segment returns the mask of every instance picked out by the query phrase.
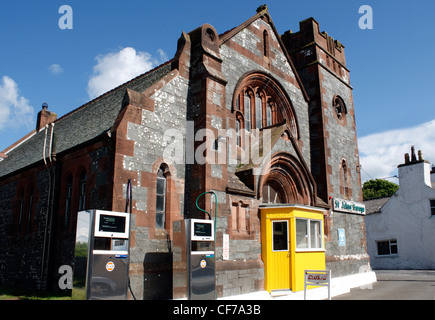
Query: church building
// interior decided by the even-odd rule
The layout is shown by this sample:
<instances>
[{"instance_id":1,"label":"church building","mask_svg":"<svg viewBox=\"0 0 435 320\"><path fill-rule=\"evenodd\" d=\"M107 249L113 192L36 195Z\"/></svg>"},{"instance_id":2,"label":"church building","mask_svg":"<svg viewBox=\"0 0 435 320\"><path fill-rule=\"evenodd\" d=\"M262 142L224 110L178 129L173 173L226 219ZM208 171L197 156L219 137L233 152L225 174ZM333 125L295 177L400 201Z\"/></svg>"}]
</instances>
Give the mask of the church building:
<instances>
[{"instance_id":1,"label":"church building","mask_svg":"<svg viewBox=\"0 0 435 320\"><path fill-rule=\"evenodd\" d=\"M128 185L131 181L132 206L129 274L132 292L137 299L173 299L185 297L186 284L182 274L183 266L180 257L184 249L177 244L180 222L188 218L206 218L195 206L196 198L205 191L217 194L216 257L216 287L219 298L258 291L303 290L303 271L307 269L330 269L333 279L357 277L369 269L366 241L354 104L343 44L320 29L319 23L312 17L300 22L300 31L278 34L266 5L258 8L256 14L233 29L220 33L208 23L180 36L175 55L171 60L119 86L59 118L45 104L39 113L35 130L0 153L0 285L45 290L57 290L60 265L72 265L78 211L93 209L125 212ZM215 201L205 196L199 203L204 208L211 208Z\"/></svg>"}]
</instances>

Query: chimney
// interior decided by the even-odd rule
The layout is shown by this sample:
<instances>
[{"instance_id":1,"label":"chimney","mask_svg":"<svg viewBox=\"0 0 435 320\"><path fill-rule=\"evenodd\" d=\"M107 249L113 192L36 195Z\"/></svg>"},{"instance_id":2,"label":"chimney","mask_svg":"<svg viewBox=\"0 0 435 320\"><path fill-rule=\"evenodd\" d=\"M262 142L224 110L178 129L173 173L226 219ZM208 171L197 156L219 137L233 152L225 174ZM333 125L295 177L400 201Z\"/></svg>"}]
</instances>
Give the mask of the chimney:
<instances>
[{"instance_id":1,"label":"chimney","mask_svg":"<svg viewBox=\"0 0 435 320\"><path fill-rule=\"evenodd\" d=\"M36 131L38 131L43 128L47 125L52 123L53 122L57 119L57 114L48 110L48 104L43 102L42 106L42 110L38 113L36 127Z\"/></svg>"},{"instance_id":2,"label":"chimney","mask_svg":"<svg viewBox=\"0 0 435 320\"><path fill-rule=\"evenodd\" d=\"M411 146L411 156L407 152L405 155L405 163L398 166L399 180L400 189L404 192L412 194L420 192L422 186L427 186L431 187L431 174L430 176L431 167L429 162L423 159L423 154L421 150L418 151L418 159L417 159L414 146Z\"/></svg>"}]
</instances>

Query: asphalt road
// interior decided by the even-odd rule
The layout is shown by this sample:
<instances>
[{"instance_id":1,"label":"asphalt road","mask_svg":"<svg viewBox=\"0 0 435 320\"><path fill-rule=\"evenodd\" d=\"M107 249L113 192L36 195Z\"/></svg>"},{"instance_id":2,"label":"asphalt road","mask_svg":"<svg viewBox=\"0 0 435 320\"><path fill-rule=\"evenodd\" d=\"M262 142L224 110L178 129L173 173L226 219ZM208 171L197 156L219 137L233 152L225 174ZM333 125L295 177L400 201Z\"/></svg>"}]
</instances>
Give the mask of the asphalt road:
<instances>
[{"instance_id":1,"label":"asphalt road","mask_svg":"<svg viewBox=\"0 0 435 320\"><path fill-rule=\"evenodd\" d=\"M377 282L364 288L358 288L352 289L350 293L333 297L332 300L435 300L435 270L375 270L377 277Z\"/></svg>"}]
</instances>

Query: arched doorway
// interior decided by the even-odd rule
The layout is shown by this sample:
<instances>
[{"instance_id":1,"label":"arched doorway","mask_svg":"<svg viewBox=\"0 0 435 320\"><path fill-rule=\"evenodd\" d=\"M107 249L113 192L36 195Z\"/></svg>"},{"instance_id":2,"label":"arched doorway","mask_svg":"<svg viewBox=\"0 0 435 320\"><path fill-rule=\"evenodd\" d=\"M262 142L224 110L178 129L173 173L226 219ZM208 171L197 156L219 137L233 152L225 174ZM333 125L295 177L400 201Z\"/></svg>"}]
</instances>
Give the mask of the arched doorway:
<instances>
[{"instance_id":1,"label":"arched doorway","mask_svg":"<svg viewBox=\"0 0 435 320\"><path fill-rule=\"evenodd\" d=\"M289 154L285 153L280 153L272 157L270 164L266 169L267 173L260 180L260 186L258 190L259 196L264 204L291 204L314 205L315 196L314 185L308 174L307 170L303 166L296 158Z\"/></svg>"}]
</instances>

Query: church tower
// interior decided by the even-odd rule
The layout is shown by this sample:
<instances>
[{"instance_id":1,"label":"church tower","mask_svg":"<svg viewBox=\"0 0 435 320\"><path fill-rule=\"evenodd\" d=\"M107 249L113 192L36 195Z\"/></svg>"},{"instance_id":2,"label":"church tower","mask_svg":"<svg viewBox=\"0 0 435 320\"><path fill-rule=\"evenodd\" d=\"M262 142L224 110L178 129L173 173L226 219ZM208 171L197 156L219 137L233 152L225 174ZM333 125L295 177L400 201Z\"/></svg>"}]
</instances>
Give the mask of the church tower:
<instances>
[{"instance_id":1,"label":"church tower","mask_svg":"<svg viewBox=\"0 0 435 320\"><path fill-rule=\"evenodd\" d=\"M315 19L310 18L300 22L300 31L295 33L288 31L282 35L282 39L291 57L310 99L309 108L310 141L311 157L311 172L317 184L317 196L322 199L329 210L325 219L325 242L327 254L326 258L327 268L332 269L335 276L343 276L352 273L359 273L367 264L369 259L366 250L364 215L356 213L343 212L340 208L334 207L334 203L351 202L362 202L362 195L358 147L353 98L349 77L349 70L346 65L344 46L338 40L334 40L327 32L320 32L319 25Z\"/></svg>"},{"instance_id":2,"label":"church tower","mask_svg":"<svg viewBox=\"0 0 435 320\"><path fill-rule=\"evenodd\" d=\"M310 120L311 154L312 164L311 162L312 173L317 183L318 196L327 203L334 197L356 201L362 201L359 159L352 89L349 79L349 70L346 66L344 47L339 41L334 39L325 32L320 32L318 23L313 17L300 22L300 31L296 33L288 31L281 37L296 67L310 98L309 110Z\"/></svg>"}]
</instances>

